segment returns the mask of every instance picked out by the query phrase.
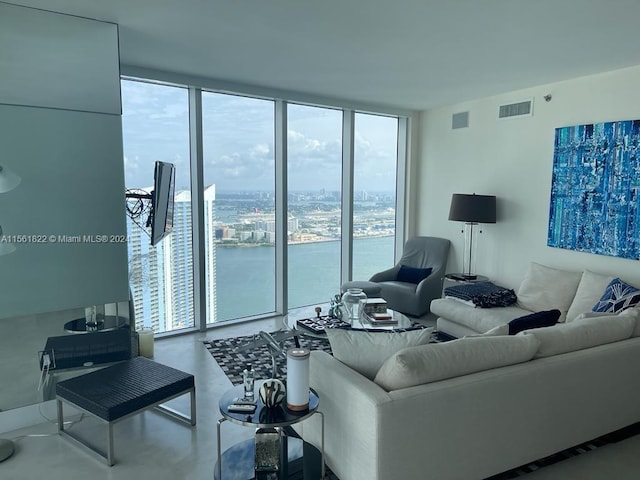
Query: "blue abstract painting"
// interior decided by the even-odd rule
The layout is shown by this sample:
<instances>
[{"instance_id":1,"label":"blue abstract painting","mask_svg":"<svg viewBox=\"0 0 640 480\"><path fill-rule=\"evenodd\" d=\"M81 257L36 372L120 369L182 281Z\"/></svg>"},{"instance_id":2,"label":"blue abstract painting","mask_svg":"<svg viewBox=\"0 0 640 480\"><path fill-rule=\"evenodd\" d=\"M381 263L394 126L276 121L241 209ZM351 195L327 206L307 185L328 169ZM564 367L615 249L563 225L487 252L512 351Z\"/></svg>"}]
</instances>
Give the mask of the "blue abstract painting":
<instances>
[{"instance_id":1,"label":"blue abstract painting","mask_svg":"<svg viewBox=\"0 0 640 480\"><path fill-rule=\"evenodd\" d=\"M548 232L548 246L631 259L640 259L640 120L632 120L575 126L556 129Z\"/></svg>"}]
</instances>

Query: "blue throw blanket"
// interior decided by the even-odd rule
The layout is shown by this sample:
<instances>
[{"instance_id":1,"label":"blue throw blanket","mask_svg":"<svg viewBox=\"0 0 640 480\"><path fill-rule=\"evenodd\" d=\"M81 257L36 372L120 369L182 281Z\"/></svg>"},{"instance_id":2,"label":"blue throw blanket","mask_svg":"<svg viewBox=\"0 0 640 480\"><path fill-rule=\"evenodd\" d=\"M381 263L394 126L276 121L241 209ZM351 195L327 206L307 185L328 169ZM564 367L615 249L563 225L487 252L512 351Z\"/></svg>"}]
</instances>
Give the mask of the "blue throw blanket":
<instances>
[{"instance_id":1,"label":"blue throw blanket","mask_svg":"<svg viewBox=\"0 0 640 480\"><path fill-rule=\"evenodd\" d=\"M491 282L475 282L446 288L444 291L445 296L452 297L471 303L477 307L483 308L502 307L512 305L517 302L517 297L514 290L496 285Z\"/></svg>"}]
</instances>

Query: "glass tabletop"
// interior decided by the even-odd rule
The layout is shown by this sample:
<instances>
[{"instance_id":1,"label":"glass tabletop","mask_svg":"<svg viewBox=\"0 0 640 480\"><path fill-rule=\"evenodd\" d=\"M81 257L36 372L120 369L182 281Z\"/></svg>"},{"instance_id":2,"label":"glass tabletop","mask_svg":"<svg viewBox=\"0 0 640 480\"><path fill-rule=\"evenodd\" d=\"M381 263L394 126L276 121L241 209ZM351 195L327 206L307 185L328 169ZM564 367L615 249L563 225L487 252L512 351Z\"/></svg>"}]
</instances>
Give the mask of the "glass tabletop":
<instances>
[{"instance_id":1,"label":"glass tabletop","mask_svg":"<svg viewBox=\"0 0 640 480\"><path fill-rule=\"evenodd\" d=\"M387 311L393 319L393 323L373 324L365 315L361 316L359 320L351 324L328 316L329 304L322 304L317 307L322 309L317 313L314 306L306 307L289 311L288 315L283 316L284 329L293 330L305 335L317 338L326 338L326 328L344 328L356 330L386 330L391 331L405 329L409 328L413 326L413 321L407 316L399 312L388 309ZM314 322L309 322L306 320L314 320Z\"/></svg>"},{"instance_id":2,"label":"glass tabletop","mask_svg":"<svg viewBox=\"0 0 640 480\"><path fill-rule=\"evenodd\" d=\"M308 409L301 411L295 411L291 410L286 407L286 401L282 404L276 407L267 408L256 394L256 410L252 413L229 412L228 408L237 398L241 398L244 393L244 387L241 385L232 388L223 394L219 402L219 410L225 419L237 424L247 426L252 426L258 428L281 427L292 425L302 421L316 413L319 405L319 397L313 389L310 389ZM257 391L263 382L258 381L255 386Z\"/></svg>"}]
</instances>

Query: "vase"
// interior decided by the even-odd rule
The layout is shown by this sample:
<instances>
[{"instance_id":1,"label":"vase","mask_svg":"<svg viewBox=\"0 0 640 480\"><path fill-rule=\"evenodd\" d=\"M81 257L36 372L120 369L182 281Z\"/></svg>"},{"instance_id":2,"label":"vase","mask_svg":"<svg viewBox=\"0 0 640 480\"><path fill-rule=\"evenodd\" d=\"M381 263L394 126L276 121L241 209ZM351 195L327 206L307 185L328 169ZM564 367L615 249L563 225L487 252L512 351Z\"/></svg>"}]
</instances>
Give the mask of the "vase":
<instances>
[{"instance_id":1,"label":"vase","mask_svg":"<svg viewBox=\"0 0 640 480\"><path fill-rule=\"evenodd\" d=\"M367 300L367 296L362 289L356 288L348 288L346 292L342 296L342 302L345 314L343 320L351 324L360 320L364 306L364 302Z\"/></svg>"}]
</instances>

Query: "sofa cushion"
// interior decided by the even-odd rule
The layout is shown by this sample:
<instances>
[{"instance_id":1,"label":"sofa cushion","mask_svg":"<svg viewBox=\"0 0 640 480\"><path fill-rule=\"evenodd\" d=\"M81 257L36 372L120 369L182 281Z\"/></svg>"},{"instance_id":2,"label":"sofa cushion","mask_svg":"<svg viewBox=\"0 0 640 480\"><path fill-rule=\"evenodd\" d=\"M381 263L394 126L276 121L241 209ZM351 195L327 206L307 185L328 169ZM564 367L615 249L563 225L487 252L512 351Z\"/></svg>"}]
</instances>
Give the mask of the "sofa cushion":
<instances>
[{"instance_id":1,"label":"sofa cushion","mask_svg":"<svg viewBox=\"0 0 640 480\"><path fill-rule=\"evenodd\" d=\"M571 322L579 315L585 312L591 311L596 301L600 298L607 287L614 277L600 274L585 270L583 273L574 298L568 310L566 321Z\"/></svg>"},{"instance_id":2,"label":"sofa cushion","mask_svg":"<svg viewBox=\"0 0 640 480\"><path fill-rule=\"evenodd\" d=\"M610 316L587 318L569 323L548 327L526 330L515 336L535 336L540 342L540 346L536 354L536 358L556 355L623 340L631 337L636 325L636 319L629 315Z\"/></svg>"},{"instance_id":3,"label":"sofa cushion","mask_svg":"<svg viewBox=\"0 0 640 480\"><path fill-rule=\"evenodd\" d=\"M432 300L430 307L431 313L461 325L478 333L483 333L497 326L506 324L513 319L532 313L532 311L523 309L514 305L506 307L487 309L475 308L464 303L453 299L444 298Z\"/></svg>"},{"instance_id":4,"label":"sofa cushion","mask_svg":"<svg viewBox=\"0 0 640 480\"><path fill-rule=\"evenodd\" d=\"M372 380L385 360L398 351L407 347L425 344L430 341L433 328L429 328L409 330L400 332L388 331L373 331L334 329L327 329L327 336L331 346L332 353L335 358L366 377Z\"/></svg>"},{"instance_id":5,"label":"sofa cushion","mask_svg":"<svg viewBox=\"0 0 640 480\"><path fill-rule=\"evenodd\" d=\"M423 280L427 278L432 272L433 268L416 268L404 265L401 265L396 278L397 281L418 284Z\"/></svg>"},{"instance_id":6,"label":"sofa cushion","mask_svg":"<svg viewBox=\"0 0 640 480\"><path fill-rule=\"evenodd\" d=\"M640 289L626 283L619 278L614 278L606 288L599 301L593 307L593 311L598 312L611 312L616 313L633 306L637 305L640 301Z\"/></svg>"},{"instance_id":7,"label":"sofa cushion","mask_svg":"<svg viewBox=\"0 0 640 480\"><path fill-rule=\"evenodd\" d=\"M569 308L575 296L577 288L582 276L582 272L572 272L553 268L532 262L517 292L518 306L534 312L546 310L557 309L561 312L559 321L564 322Z\"/></svg>"},{"instance_id":8,"label":"sofa cushion","mask_svg":"<svg viewBox=\"0 0 640 480\"><path fill-rule=\"evenodd\" d=\"M631 336L634 337L640 337L640 308L635 307L626 309L621 312L617 313L609 312L586 312L579 315L574 321L579 321L584 319L595 318L599 317L602 318L608 318L620 316L626 316L635 319L635 327Z\"/></svg>"},{"instance_id":9,"label":"sofa cushion","mask_svg":"<svg viewBox=\"0 0 640 480\"><path fill-rule=\"evenodd\" d=\"M443 343L439 343L406 348L398 352L386 360L373 380L387 391L396 390L464 375L480 371L528 361L535 355L540 342L530 336L479 336L464 338Z\"/></svg>"},{"instance_id":10,"label":"sofa cushion","mask_svg":"<svg viewBox=\"0 0 640 480\"><path fill-rule=\"evenodd\" d=\"M560 311L556 309L546 311L536 312L513 320L508 323L508 335L514 335L525 330L551 326L556 324L560 316Z\"/></svg>"}]
</instances>

